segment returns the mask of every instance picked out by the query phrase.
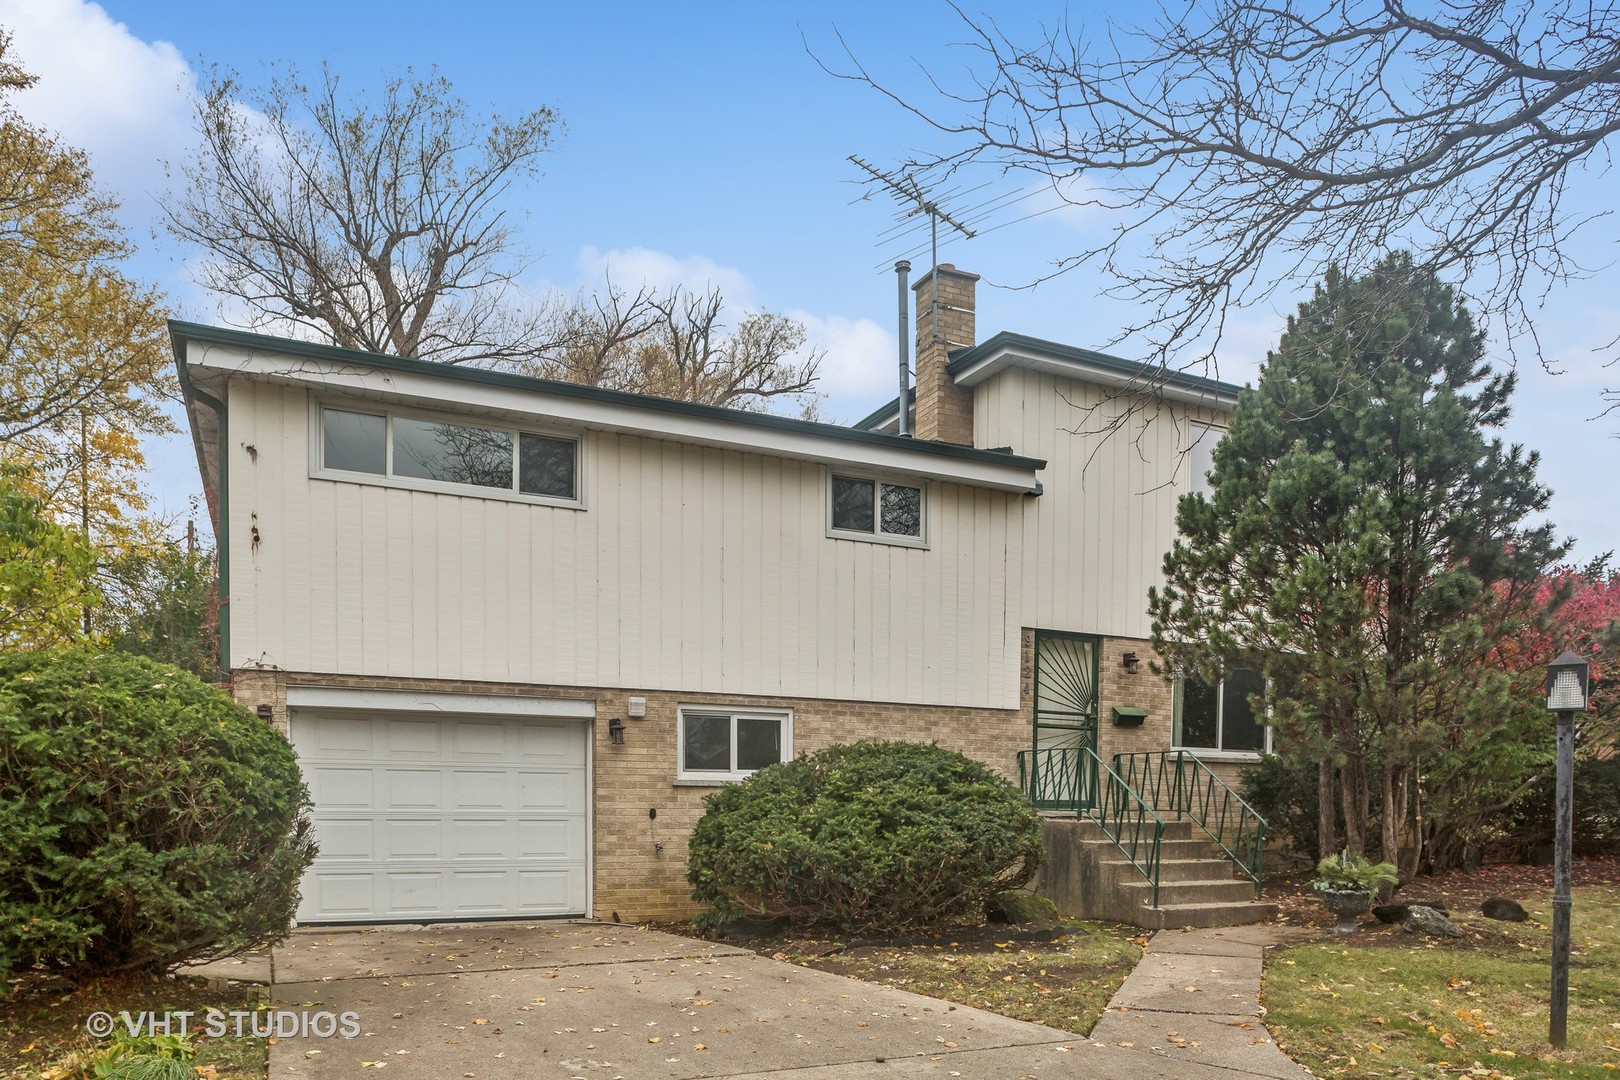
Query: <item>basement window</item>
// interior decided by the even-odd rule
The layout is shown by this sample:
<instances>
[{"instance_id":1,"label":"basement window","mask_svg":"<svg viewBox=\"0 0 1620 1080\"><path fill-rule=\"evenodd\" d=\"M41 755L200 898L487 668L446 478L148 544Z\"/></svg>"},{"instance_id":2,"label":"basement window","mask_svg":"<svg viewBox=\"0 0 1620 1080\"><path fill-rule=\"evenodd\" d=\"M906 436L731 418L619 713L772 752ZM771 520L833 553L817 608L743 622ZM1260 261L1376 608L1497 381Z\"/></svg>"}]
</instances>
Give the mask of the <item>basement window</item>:
<instances>
[{"instance_id":1,"label":"basement window","mask_svg":"<svg viewBox=\"0 0 1620 1080\"><path fill-rule=\"evenodd\" d=\"M921 485L901 483L877 478L832 474L829 487L829 535L841 538L871 540L915 546L924 545L925 492Z\"/></svg>"},{"instance_id":2,"label":"basement window","mask_svg":"<svg viewBox=\"0 0 1620 1080\"><path fill-rule=\"evenodd\" d=\"M580 444L576 438L478 425L427 416L320 407L313 475L330 479L361 479L385 485L462 493L471 489L488 494L503 493L520 500L579 505Z\"/></svg>"},{"instance_id":3,"label":"basement window","mask_svg":"<svg viewBox=\"0 0 1620 1080\"><path fill-rule=\"evenodd\" d=\"M688 781L711 781L719 783L743 779L767 765L791 759L791 712L783 710L738 709L684 706L678 710L678 779Z\"/></svg>"}]
</instances>

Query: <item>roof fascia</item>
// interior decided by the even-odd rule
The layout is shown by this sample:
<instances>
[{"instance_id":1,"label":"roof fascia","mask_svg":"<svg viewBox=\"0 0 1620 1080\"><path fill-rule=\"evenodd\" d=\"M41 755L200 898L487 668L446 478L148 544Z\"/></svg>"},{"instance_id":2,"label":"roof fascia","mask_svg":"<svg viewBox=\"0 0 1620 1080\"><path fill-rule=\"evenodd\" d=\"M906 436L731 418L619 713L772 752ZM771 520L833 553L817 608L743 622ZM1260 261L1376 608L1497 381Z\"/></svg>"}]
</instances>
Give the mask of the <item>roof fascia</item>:
<instances>
[{"instance_id":1,"label":"roof fascia","mask_svg":"<svg viewBox=\"0 0 1620 1080\"><path fill-rule=\"evenodd\" d=\"M751 413L705 407L485 371L418 362L373 363L371 355L317 347L277 349L280 340L224 341L178 329L177 344L194 381L203 373L305 385L340 394L444 408L471 409L571 426L662 438L847 467L904 473L924 478L1017 492L1039 491L1036 472L1046 465L1043 460L993 451L978 450ZM558 393L558 388L596 391L590 394Z\"/></svg>"}]
</instances>

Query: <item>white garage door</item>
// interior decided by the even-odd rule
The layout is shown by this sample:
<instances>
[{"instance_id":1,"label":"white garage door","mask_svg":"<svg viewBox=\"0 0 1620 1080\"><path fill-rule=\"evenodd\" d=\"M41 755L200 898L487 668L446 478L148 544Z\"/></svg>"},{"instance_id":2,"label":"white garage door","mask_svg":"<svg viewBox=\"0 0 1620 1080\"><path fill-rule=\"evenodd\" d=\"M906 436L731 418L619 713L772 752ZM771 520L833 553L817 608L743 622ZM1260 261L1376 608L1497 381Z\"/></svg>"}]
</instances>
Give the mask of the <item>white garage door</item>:
<instances>
[{"instance_id":1,"label":"white garage door","mask_svg":"<svg viewBox=\"0 0 1620 1080\"><path fill-rule=\"evenodd\" d=\"M301 922L413 921L504 916L582 915L587 907L586 724L575 722L493 717L292 711L289 732L311 793L318 855L302 884Z\"/></svg>"}]
</instances>

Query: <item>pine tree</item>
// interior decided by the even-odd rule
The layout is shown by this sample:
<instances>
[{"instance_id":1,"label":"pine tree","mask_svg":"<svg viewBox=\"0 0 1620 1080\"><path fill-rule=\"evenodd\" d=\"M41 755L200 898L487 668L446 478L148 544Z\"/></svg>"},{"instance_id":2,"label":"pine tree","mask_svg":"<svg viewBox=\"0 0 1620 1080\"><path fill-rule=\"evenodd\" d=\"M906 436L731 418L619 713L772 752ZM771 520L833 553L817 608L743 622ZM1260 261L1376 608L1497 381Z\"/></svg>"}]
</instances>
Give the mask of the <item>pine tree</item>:
<instances>
[{"instance_id":1,"label":"pine tree","mask_svg":"<svg viewBox=\"0 0 1620 1080\"><path fill-rule=\"evenodd\" d=\"M1164 560L1165 585L1150 592L1154 645L1175 669L1210 680L1237 665L1261 671L1269 678L1264 701L1281 746L1319 763L1319 844L1336 851L1334 799L1344 808L1345 846L1364 853L1376 799L1383 855L1410 876L1423 860L1421 762L1461 731L1485 738L1506 712L1517 709L1507 675L1488 661L1494 644L1548 609L1535 601L1539 578L1568 551L1548 524L1529 524L1550 494L1535 481L1538 455L1499 438L1516 379L1484 362L1484 337L1453 290L1404 254L1393 254L1360 279L1331 272L1292 318L1254 387L1240 394L1229 431L1215 451L1211 496L1185 495L1177 506L1180 537Z\"/></svg>"}]
</instances>

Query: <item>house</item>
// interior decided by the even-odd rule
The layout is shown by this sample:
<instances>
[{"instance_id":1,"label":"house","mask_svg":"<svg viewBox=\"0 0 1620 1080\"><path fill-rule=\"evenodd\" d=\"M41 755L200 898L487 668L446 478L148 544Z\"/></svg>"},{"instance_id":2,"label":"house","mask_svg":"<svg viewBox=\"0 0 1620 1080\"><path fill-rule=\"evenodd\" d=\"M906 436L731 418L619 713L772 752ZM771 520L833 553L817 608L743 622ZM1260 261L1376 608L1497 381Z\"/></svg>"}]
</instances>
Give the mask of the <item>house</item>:
<instances>
[{"instance_id":1,"label":"house","mask_svg":"<svg viewBox=\"0 0 1620 1080\"><path fill-rule=\"evenodd\" d=\"M1264 735L1233 688L1178 687L1151 672L1145 597L1172 538L1175 499L1201 478L1237 388L1184 374L1162 378L1118 358L1003 332L975 345L975 276L945 264L915 283L919 332L913 437L897 436L895 404L848 428L176 323L170 329L221 556L222 648L234 695L291 737L311 788L320 856L304 882L303 922L348 922L574 914L642 920L691 913L684 849L706 792L780 758L865 736L936 741L989 763L1053 808L1089 805L1098 781L1081 760L1195 745L1206 762L1250 759Z\"/></svg>"}]
</instances>

